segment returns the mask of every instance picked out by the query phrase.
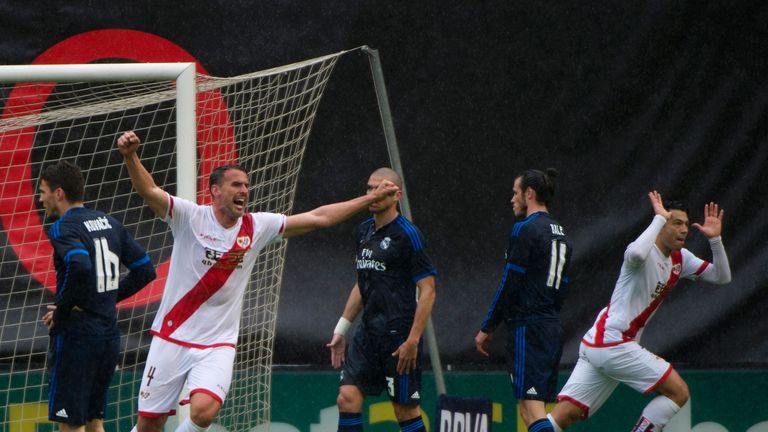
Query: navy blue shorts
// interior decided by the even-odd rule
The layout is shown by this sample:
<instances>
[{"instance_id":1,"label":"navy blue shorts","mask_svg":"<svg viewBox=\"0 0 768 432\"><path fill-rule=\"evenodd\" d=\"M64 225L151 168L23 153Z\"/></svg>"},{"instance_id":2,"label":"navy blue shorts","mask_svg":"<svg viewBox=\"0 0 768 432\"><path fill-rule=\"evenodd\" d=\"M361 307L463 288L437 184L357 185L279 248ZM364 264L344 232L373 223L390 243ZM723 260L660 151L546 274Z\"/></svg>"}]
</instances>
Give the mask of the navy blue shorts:
<instances>
[{"instance_id":1,"label":"navy blue shorts","mask_svg":"<svg viewBox=\"0 0 768 432\"><path fill-rule=\"evenodd\" d=\"M120 337L108 339L95 339L70 336L57 335L51 337L49 353L49 420L74 425L83 425L93 419L103 419L106 410L107 392L119 358Z\"/></svg>"},{"instance_id":2,"label":"navy blue shorts","mask_svg":"<svg viewBox=\"0 0 768 432\"><path fill-rule=\"evenodd\" d=\"M416 362L416 368L407 374L397 375L397 369L398 358L391 355L405 340L408 335L374 335L358 330L348 348L341 374L340 385L355 385L367 396L376 396L386 389L390 400L395 403L405 405L418 405L420 401L421 378L422 372L422 344L420 340Z\"/></svg>"},{"instance_id":3,"label":"navy blue shorts","mask_svg":"<svg viewBox=\"0 0 768 432\"><path fill-rule=\"evenodd\" d=\"M514 397L519 400L540 400L546 402L554 402L557 395L556 388L560 360L562 352L562 328L560 322L556 321L544 320L516 326L508 326L507 363L508 370L512 384Z\"/></svg>"}]
</instances>

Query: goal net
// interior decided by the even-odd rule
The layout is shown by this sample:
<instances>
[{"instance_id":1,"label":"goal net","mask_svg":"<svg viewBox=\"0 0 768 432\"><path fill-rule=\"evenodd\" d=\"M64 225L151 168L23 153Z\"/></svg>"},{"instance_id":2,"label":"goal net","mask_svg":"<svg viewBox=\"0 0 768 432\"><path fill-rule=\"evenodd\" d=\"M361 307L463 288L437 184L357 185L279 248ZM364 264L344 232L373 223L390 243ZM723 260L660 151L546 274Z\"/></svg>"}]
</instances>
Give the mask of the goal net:
<instances>
[{"instance_id":1,"label":"goal net","mask_svg":"<svg viewBox=\"0 0 768 432\"><path fill-rule=\"evenodd\" d=\"M0 83L0 224L0 254L0 404L8 407L0 431L36 431L34 423L47 423L47 395L46 356L48 348L48 330L39 319L54 299L55 275L47 232L49 228L35 195L41 167L62 159L73 161L83 170L86 182L86 205L104 211L122 221L147 250L158 271L158 279L134 297L119 304L118 323L122 334L121 359L110 390L105 425L108 430L130 430L136 420L136 399L150 339L149 331L167 275L173 238L166 224L156 217L133 190L115 142L121 132L134 129L142 139L141 159L160 187L173 194L196 189L199 203L209 203L207 180L210 170L224 163L240 163L251 175L251 210L290 213L303 154L321 96L335 64L344 52L260 72L229 78L196 75L193 86L196 90L196 130L191 131L193 157L197 157L196 167L185 170L178 135L177 81L133 79L107 82L73 82L71 76L56 82ZM258 257L245 298L232 388L216 423L231 431L246 430L269 422L271 371L277 309L286 245L284 241L267 247Z\"/></svg>"}]
</instances>

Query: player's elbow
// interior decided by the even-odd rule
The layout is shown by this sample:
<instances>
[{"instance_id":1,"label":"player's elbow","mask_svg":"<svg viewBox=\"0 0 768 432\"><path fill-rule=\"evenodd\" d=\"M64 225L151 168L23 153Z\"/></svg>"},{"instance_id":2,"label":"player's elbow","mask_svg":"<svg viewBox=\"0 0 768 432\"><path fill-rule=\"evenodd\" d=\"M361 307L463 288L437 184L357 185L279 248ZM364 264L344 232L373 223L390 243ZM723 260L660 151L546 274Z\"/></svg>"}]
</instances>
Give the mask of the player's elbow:
<instances>
[{"instance_id":1,"label":"player's elbow","mask_svg":"<svg viewBox=\"0 0 768 432\"><path fill-rule=\"evenodd\" d=\"M718 279L716 283L721 284L727 284L731 282L732 278L730 273L726 273L728 274L721 275Z\"/></svg>"},{"instance_id":2,"label":"player's elbow","mask_svg":"<svg viewBox=\"0 0 768 432\"><path fill-rule=\"evenodd\" d=\"M153 281L157 278L157 274L155 268L150 264L146 270L145 269L144 276L144 281L145 281L144 285L145 285Z\"/></svg>"},{"instance_id":3,"label":"player's elbow","mask_svg":"<svg viewBox=\"0 0 768 432\"><path fill-rule=\"evenodd\" d=\"M624 257L625 261L632 264L639 263L645 260L647 256L646 254L636 248L629 247L625 252Z\"/></svg>"},{"instance_id":4,"label":"player's elbow","mask_svg":"<svg viewBox=\"0 0 768 432\"><path fill-rule=\"evenodd\" d=\"M87 280L93 271L93 267L87 254L76 254L69 258L68 267L68 274L70 280L76 283L81 283Z\"/></svg>"},{"instance_id":5,"label":"player's elbow","mask_svg":"<svg viewBox=\"0 0 768 432\"><path fill-rule=\"evenodd\" d=\"M138 274L138 278L142 287L148 284L156 279L157 275L156 271L154 267L150 262L146 265L142 266L135 270Z\"/></svg>"}]
</instances>

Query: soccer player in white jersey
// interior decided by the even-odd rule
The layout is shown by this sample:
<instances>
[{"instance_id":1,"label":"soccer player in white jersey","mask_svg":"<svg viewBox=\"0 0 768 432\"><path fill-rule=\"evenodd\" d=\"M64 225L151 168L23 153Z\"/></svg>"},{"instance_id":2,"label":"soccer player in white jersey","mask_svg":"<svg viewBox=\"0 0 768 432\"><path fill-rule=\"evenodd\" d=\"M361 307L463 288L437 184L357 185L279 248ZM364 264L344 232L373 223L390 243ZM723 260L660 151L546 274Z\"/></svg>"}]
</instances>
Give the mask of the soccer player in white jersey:
<instances>
[{"instance_id":1,"label":"soccer player in white jersey","mask_svg":"<svg viewBox=\"0 0 768 432\"><path fill-rule=\"evenodd\" d=\"M243 168L233 165L216 168L209 177L209 190L213 199L212 205L204 206L170 195L157 186L137 155L140 139L132 130L117 138L117 147L122 155L134 187L150 208L170 226L174 239L170 268L161 302L151 329L153 338L143 374L138 403L139 413L137 428L139 432L159 432L169 416L174 414L179 394L186 379L190 390L190 415L176 431L204 431L210 426L221 407L230 386L244 290L259 251L274 240L303 234L339 223L372 204L396 193L399 189L391 181L384 181L374 190L363 196L347 201L323 206L309 212L288 216L279 214L246 212L250 180Z\"/></svg>"},{"instance_id":2,"label":"soccer player in white jersey","mask_svg":"<svg viewBox=\"0 0 768 432\"><path fill-rule=\"evenodd\" d=\"M691 224L708 238L713 256L712 263L702 260L683 247L688 233L689 221L687 211L681 204L668 202L666 208L659 193L653 190L649 196L655 215L650 225L625 251L623 265L609 304L599 314L593 326L583 337L576 366L558 397L557 405L548 417L556 432L562 431L580 419L586 419L600 408L620 382L646 394L656 392L660 394L649 402L632 431L637 432L660 431L687 401L689 396L687 384L668 362L643 348L638 344L643 328L680 278L699 279L718 284L728 283L732 277L721 237L723 212L716 203L711 202L704 207L704 224Z\"/></svg>"}]
</instances>

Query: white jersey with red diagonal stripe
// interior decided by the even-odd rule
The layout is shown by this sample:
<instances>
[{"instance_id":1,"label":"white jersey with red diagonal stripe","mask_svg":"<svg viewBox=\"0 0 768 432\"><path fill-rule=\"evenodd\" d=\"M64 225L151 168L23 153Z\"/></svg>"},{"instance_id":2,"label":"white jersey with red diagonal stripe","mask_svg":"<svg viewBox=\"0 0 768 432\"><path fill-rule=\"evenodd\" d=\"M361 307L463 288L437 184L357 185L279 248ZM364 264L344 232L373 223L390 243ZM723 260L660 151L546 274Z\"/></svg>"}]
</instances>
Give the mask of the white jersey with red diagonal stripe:
<instances>
[{"instance_id":1,"label":"white jersey with red diagonal stripe","mask_svg":"<svg viewBox=\"0 0 768 432\"><path fill-rule=\"evenodd\" d=\"M669 256L664 256L657 246L653 244L646 259L638 263L631 263L625 258L609 304L599 314L593 326L583 337L582 342L590 346L601 347L610 346L632 340L639 340L645 325L680 278L696 279L706 268L709 264L684 248L679 251L675 251Z\"/></svg>"},{"instance_id":2,"label":"white jersey with red diagonal stripe","mask_svg":"<svg viewBox=\"0 0 768 432\"><path fill-rule=\"evenodd\" d=\"M244 292L248 284L252 268L259 253L268 243L280 238L285 224L285 215L270 213L248 213L231 228L224 228L216 220L211 206L202 206L180 198L169 195L169 210L165 220L170 226L174 239L170 266L161 302L153 323L151 333L169 341L187 346L200 348L225 345L234 346L237 340Z\"/></svg>"}]
</instances>

